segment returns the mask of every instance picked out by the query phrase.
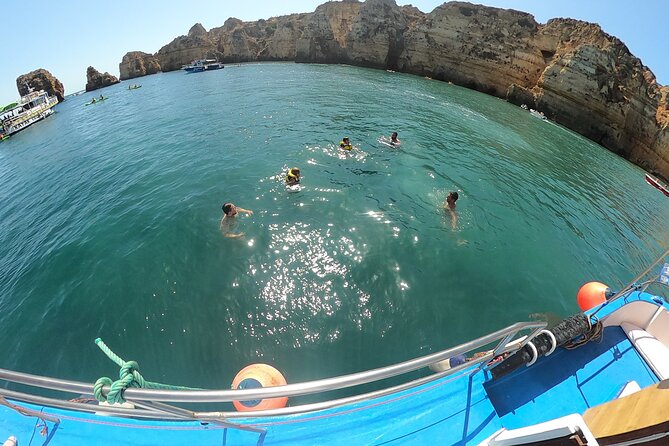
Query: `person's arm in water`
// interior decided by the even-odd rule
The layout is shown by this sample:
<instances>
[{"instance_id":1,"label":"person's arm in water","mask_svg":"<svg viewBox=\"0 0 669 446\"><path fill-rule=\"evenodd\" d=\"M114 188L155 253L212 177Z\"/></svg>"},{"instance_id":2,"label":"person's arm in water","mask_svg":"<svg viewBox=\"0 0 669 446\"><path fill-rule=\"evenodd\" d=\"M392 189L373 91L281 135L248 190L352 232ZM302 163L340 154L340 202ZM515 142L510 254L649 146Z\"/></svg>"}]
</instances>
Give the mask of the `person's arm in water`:
<instances>
[{"instance_id":1,"label":"person's arm in water","mask_svg":"<svg viewBox=\"0 0 669 446\"><path fill-rule=\"evenodd\" d=\"M253 211L252 210L248 210L238 207L236 207L238 213L244 213L248 215L253 215Z\"/></svg>"}]
</instances>

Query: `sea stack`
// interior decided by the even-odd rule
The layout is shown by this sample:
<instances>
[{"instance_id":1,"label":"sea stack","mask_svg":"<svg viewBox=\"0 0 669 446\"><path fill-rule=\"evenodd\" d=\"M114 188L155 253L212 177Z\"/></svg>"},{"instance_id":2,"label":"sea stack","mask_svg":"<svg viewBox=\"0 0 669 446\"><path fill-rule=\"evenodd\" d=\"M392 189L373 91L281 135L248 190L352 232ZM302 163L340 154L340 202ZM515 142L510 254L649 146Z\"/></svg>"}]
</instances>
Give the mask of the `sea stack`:
<instances>
[{"instance_id":1,"label":"sea stack","mask_svg":"<svg viewBox=\"0 0 669 446\"><path fill-rule=\"evenodd\" d=\"M120 80L126 80L157 73L161 71L161 67L157 58L151 54L138 51L133 51L126 54L119 65Z\"/></svg>"},{"instance_id":2,"label":"sea stack","mask_svg":"<svg viewBox=\"0 0 669 446\"><path fill-rule=\"evenodd\" d=\"M17 88L20 95L22 96L28 93L30 87L36 91L42 90L46 91L49 95L57 97L58 101L60 102L64 101L64 86L60 81L47 70L41 68L20 76L16 80Z\"/></svg>"},{"instance_id":3,"label":"sea stack","mask_svg":"<svg viewBox=\"0 0 669 446\"><path fill-rule=\"evenodd\" d=\"M98 71L93 67L89 66L87 70L87 78L86 91L88 92L92 91L112 85L120 82L116 77L106 72L103 74Z\"/></svg>"}]
</instances>

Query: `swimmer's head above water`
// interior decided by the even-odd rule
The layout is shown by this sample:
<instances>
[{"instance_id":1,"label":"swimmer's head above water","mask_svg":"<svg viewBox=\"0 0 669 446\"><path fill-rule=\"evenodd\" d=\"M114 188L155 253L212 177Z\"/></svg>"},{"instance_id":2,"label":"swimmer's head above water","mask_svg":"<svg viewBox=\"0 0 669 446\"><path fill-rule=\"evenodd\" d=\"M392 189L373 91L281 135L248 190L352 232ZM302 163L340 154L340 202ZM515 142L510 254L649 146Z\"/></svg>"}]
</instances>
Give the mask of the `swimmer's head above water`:
<instances>
[{"instance_id":1,"label":"swimmer's head above water","mask_svg":"<svg viewBox=\"0 0 669 446\"><path fill-rule=\"evenodd\" d=\"M293 184L297 184L300 182L301 174L300 170L298 167L294 167L289 169L285 179L287 184L291 185Z\"/></svg>"},{"instance_id":2,"label":"swimmer's head above water","mask_svg":"<svg viewBox=\"0 0 669 446\"><path fill-rule=\"evenodd\" d=\"M454 207L457 200L458 200L459 196L458 192L454 191L448 194L446 201L447 206L450 207Z\"/></svg>"},{"instance_id":3,"label":"swimmer's head above water","mask_svg":"<svg viewBox=\"0 0 669 446\"><path fill-rule=\"evenodd\" d=\"M237 210L234 204L230 203L225 203L222 207L223 213L227 216L233 216L237 214Z\"/></svg>"}]
</instances>

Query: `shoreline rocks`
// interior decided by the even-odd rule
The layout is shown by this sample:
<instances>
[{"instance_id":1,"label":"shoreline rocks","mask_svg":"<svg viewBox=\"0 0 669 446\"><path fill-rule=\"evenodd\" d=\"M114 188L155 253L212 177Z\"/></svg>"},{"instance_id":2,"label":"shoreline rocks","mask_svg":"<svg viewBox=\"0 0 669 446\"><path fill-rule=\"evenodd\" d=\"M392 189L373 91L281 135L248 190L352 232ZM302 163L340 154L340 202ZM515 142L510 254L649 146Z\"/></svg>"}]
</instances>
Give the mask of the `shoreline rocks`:
<instances>
[{"instance_id":1,"label":"shoreline rocks","mask_svg":"<svg viewBox=\"0 0 669 446\"><path fill-rule=\"evenodd\" d=\"M116 77L112 75L107 72L101 73L91 66L89 66L87 70L87 83L85 88L86 92L92 91L112 85L120 82Z\"/></svg>"},{"instance_id":2,"label":"shoreline rocks","mask_svg":"<svg viewBox=\"0 0 669 446\"><path fill-rule=\"evenodd\" d=\"M49 95L57 97L59 103L65 100L64 87L60 81L47 70L41 68L20 76L16 80L17 88L20 96L27 94L29 90L28 87L32 88L36 91L42 90L46 91Z\"/></svg>"},{"instance_id":3,"label":"shoreline rocks","mask_svg":"<svg viewBox=\"0 0 669 446\"><path fill-rule=\"evenodd\" d=\"M341 1L331 1L318 6L313 13L295 14L250 22L229 18L222 27L208 30L196 23L186 35L178 37L151 56L146 53L127 53L120 65L121 72L135 77L152 72L176 70L195 59L214 58L224 62L275 61L280 60L310 63L341 63L400 71L450 82L505 99L517 105L524 104L543 112L551 119L598 143L644 168L669 179L669 87L658 85L652 72L618 39L603 32L599 25L571 19L553 19L544 24L537 23L532 14L459 2L445 3L427 14L411 6L398 6L394 0ZM143 68L138 60L150 60L152 68Z\"/></svg>"}]
</instances>

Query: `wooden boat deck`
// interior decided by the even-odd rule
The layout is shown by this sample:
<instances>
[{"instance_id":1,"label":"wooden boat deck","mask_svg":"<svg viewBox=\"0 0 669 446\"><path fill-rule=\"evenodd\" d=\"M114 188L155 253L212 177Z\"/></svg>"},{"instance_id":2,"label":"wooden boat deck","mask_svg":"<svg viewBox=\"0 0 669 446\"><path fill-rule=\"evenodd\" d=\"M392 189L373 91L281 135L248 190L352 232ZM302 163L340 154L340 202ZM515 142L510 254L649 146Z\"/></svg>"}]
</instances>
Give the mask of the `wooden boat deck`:
<instances>
[{"instance_id":1,"label":"wooden boat deck","mask_svg":"<svg viewBox=\"0 0 669 446\"><path fill-rule=\"evenodd\" d=\"M666 380L630 395L587 410L584 415L584 419L590 430L599 439L603 439L602 444L608 444L608 440L617 442L659 432L666 432L669 425L669 413L666 409L669 405L669 380Z\"/></svg>"}]
</instances>

